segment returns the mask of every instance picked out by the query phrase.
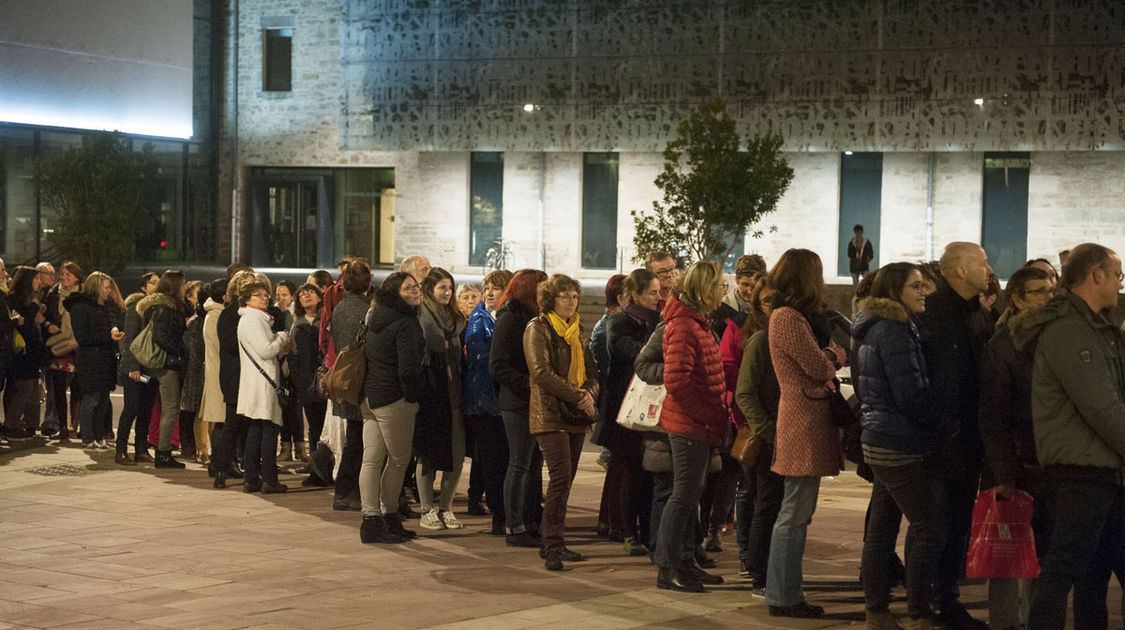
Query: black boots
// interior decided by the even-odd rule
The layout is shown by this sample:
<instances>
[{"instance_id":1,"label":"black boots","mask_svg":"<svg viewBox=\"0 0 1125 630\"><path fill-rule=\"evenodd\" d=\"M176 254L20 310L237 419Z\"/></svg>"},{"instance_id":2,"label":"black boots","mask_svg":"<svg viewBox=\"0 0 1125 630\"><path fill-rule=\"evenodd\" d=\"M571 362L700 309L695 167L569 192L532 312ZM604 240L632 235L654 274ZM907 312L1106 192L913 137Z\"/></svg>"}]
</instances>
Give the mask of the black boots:
<instances>
[{"instance_id":1,"label":"black boots","mask_svg":"<svg viewBox=\"0 0 1125 630\"><path fill-rule=\"evenodd\" d=\"M411 530L405 529L402 523L402 516L396 513L390 513L383 517L386 528L388 532L406 540L417 538L417 533Z\"/></svg>"},{"instance_id":2,"label":"black boots","mask_svg":"<svg viewBox=\"0 0 1125 630\"><path fill-rule=\"evenodd\" d=\"M388 531L386 522L383 516L370 516L364 515L360 529L361 543L374 543L395 544L405 542L406 539Z\"/></svg>"},{"instance_id":3,"label":"black boots","mask_svg":"<svg viewBox=\"0 0 1125 630\"><path fill-rule=\"evenodd\" d=\"M692 576L689 572L670 568L661 567L658 572L657 587L660 589L672 590L684 592L704 592L704 588L702 584Z\"/></svg>"},{"instance_id":4,"label":"black boots","mask_svg":"<svg viewBox=\"0 0 1125 630\"><path fill-rule=\"evenodd\" d=\"M157 450L154 463L155 468L182 469L186 468L186 464L178 461L172 457L171 450Z\"/></svg>"}]
</instances>

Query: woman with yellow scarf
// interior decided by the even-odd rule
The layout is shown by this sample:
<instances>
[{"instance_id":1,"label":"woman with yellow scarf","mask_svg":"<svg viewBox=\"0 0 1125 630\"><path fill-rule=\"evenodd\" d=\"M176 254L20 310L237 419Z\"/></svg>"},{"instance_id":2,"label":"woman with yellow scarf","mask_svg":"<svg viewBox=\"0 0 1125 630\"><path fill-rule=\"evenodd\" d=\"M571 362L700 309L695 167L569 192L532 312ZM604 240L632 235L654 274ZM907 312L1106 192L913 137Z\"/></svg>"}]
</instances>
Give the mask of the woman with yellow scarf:
<instances>
[{"instance_id":1,"label":"woman with yellow scarf","mask_svg":"<svg viewBox=\"0 0 1125 630\"><path fill-rule=\"evenodd\" d=\"M595 401L598 395L598 372L589 349L589 339L580 326L577 310L581 288L576 280L564 275L556 274L537 286L537 300L541 313L530 322L524 332L523 345L530 378L529 429L536 437L548 469L549 479L541 528L542 542L540 553L548 570L562 570L564 561L583 561L584 557L564 546L564 533L567 502L587 430L595 420Z\"/></svg>"}]
</instances>

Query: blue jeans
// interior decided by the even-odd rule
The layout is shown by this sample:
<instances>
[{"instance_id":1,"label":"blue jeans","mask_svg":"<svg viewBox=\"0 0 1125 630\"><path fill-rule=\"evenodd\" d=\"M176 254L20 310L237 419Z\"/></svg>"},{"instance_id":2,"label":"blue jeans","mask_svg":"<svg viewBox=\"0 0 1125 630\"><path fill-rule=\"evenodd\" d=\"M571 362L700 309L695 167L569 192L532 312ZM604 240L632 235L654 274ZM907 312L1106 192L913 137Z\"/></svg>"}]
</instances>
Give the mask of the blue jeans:
<instances>
[{"instance_id":1,"label":"blue jeans","mask_svg":"<svg viewBox=\"0 0 1125 630\"><path fill-rule=\"evenodd\" d=\"M768 564L766 590L766 602L772 606L793 606L805 601L802 585L802 565L808 526L815 511L820 482L820 477L785 477L782 503L773 529Z\"/></svg>"},{"instance_id":2,"label":"blue jeans","mask_svg":"<svg viewBox=\"0 0 1125 630\"><path fill-rule=\"evenodd\" d=\"M537 438L529 433L528 417L527 412L516 412L502 411L502 418L508 444L509 458L504 480L505 525L508 533L514 534L526 531L528 523L538 523L541 510L538 504L529 507L528 497L542 495L542 477L541 466L537 467L533 465L538 448Z\"/></svg>"},{"instance_id":3,"label":"blue jeans","mask_svg":"<svg viewBox=\"0 0 1125 630\"><path fill-rule=\"evenodd\" d=\"M944 492L945 484L922 462L905 466L871 466L875 478L868 513L861 568L867 610L886 612L891 601L890 566L902 516L909 520L908 536L911 540L906 556L908 614L914 619L931 617L930 605L934 598L933 586L939 560L939 553L945 544L944 520L947 509Z\"/></svg>"},{"instance_id":4,"label":"blue jeans","mask_svg":"<svg viewBox=\"0 0 1125 630\"><path fill-rule=\"evenodd\" d=\"M278 482L276 460L280 426L268 420L250 419L246 440L244 460L244 482L250 483L265 482L275 486Z\"/></svg>"},{"instance_id":5,"label":"blue jeans","mask_svg":"<svg viewBox=\"0 0 1125 630\"><path fill-rule=\"evenodd\" d=\"M672 491L660 519L653 559L660 568L681 569L690 566L696 541L696 525L700 499L705 485L712 446L706 442L671 432L668 437L672 455L673 477Z\"/></svg>"},{"instance_id":6,"label":"blue jeans","mask_svg":"<svg viewBox=\"0 0 1125 630\"><path fill-rule=\"evenodd\" d=\"M84 392L81 397L79 420L79 427L80 439L84 444L100 440L102 436L102 428L103 419L110 404L109 391L98 391L96 392Z\"/></svg>"}]
</instances>

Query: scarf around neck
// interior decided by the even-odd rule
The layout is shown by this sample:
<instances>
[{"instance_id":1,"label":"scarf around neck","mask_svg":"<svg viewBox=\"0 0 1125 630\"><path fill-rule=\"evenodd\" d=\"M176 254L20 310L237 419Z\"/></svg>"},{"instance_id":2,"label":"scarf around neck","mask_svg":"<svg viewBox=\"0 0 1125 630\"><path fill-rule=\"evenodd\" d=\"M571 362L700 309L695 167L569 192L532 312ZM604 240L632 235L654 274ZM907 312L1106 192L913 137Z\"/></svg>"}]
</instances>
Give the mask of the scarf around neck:
<instances>
[{"instance_id":1,"label":"scarf around neck","mask_svg":"<svg viewBox=\"0 0 1125 630\"><path fill-rule=\"evenodd\" d=\"M547 316L555 332L565 340L570 348L570 363L567 378L569 383L580 387L586 382L586 373L584 355L579 332L579 323L580 317L576 312L569 324L553 311Z\"/></svg>"},{"instance_id":2,"label":"scarf around neck","mask_svg":"<svg viewBox=\"0 0 1125 630\"><path fill-rule=\"evenodd\" d=\"M649 309L638 304L632 303L626 306L624 310L627 314L645 325L650 332L654 329L659 322L660 315L659 311Z\"/></svg>"}]
</instances>

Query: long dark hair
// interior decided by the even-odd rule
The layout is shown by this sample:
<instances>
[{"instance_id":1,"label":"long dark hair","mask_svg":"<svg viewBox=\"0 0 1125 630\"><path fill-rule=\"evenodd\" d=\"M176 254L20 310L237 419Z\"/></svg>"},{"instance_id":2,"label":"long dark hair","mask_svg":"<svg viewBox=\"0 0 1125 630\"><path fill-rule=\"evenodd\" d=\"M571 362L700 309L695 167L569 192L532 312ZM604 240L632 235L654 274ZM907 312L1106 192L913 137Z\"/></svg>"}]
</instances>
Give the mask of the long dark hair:
<instances>
[{"instance_id":1,"label":"long dark hair","mask_svg":"<svg viewBox=\"0 0 1125 630\"><path fill-rule=\"evenodd\" d=\"M455 284L454 278L448 271L441 267L432 267L429 273L421 282L422 298L423 302L435 313L444 313L445 317L454 322L465 319L463 315L457 307L452 295ZM444 305L437 302L433 293L437 285L444 280L450 281L451 297L448 303Z\"/></svg>"},{"instance_id":2,"label":"long dark hair","mask_svg":"<svg viewBox=\"0 0 1125 630\"><path fill-rule=\"evenodd\" d=\"M901 302L903 288L910 276L916 271L920 273L918 266L908 262L895 262L885 265L876 271L871 286L870 297L891 299L897 302Z\"/></svg>"},{"instance_id":3,"label":"long dark hair","mask_svg":"<svg viewBox=\"0 0 1125 630\"><path fill-rule=\"evenodd\" d=\"M782 295L781 303L775 301L775 304L793 307L807 316L822 311L824 307L823 288L823 269L820 257L812 250L795 248L785 251L767 276L767 286L776 290Z\"/></svg>"},{"instance_id":4,"label":"long dark hair","mask_svg":"<svg viewBox=\"0 0 1125 630\"><path fill-rule=\"evenodd\" d=\"M12 302L20 305L24 305L30 302L34 293L33 286L34 280L39 272L34 268L21 265L16 267L12 275L12 285L9 293L12 298Z\"/></svg>"}]
</instances>

